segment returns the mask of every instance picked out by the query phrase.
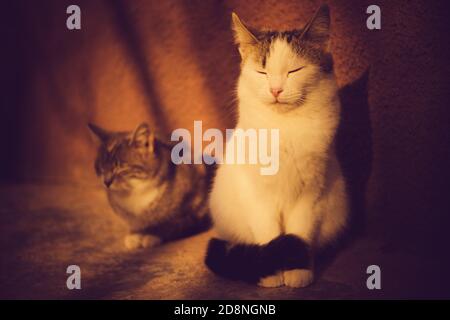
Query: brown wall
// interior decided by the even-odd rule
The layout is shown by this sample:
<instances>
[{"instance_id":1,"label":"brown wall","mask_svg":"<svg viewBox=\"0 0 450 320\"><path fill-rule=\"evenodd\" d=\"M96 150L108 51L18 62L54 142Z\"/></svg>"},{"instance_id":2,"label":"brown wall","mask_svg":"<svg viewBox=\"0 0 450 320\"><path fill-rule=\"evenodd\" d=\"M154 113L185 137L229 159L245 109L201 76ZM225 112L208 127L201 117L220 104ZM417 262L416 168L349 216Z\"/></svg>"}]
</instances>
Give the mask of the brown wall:
<instances>
[{"instance_id":1,"label":"brown wall","mask_svg":"<svg viewBox=\"0 0 450 320\"><path fill-rule=\"evenodd\" d=\"M23 1L2 4L1 100L1 180L9 181L51 178L94 182L92 164L95 152L85 125L89 120L113 130L130 129L145 119L166 133L177 127L191 128L194 120L203 120L206 126L225 128L233 125L233 86L238 73L239 56L233 45L229 26L231 11L236 11L243 20L256 27L287 28L301 27L319 5L320 1L184 1L180 0L142 1L76 1L82 10L82 31L67 31L65 8L74 1L63 0ZM445 239L448 208L446 197L448 193L449 161L448 44L445 1L375 1L382 8L382 31L369 31L365 26L365 10L372 1L329 1L332 18L332 35L331 48L335 61L335 69L344 106L342 127L339 136L339 152L354 195L354 203L362 212L365 207L378 232L384 232L385 225L376 221L388 221L388 237L398 237L397 229L419 238Z\"/></svg>"}]
</instances>

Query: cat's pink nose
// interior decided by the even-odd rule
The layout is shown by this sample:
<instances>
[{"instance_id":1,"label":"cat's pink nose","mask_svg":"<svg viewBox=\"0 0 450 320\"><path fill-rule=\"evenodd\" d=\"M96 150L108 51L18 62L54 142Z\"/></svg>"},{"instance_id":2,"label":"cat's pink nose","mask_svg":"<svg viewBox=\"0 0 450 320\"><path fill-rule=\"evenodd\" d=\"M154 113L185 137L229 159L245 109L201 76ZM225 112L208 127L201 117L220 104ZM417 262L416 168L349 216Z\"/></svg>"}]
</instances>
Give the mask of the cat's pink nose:
<instances>
[{"instance_id":1,"label":"cat's pink nose","mask_svg":"<svg viewBox=\"0 0 450 320\"><path fill-rule=\"evenodd\" d=\"M284 89L278 88L271 88L270 90L272 94L276 99L279 95L283 90Z\"/></svg>"}]
</instances>

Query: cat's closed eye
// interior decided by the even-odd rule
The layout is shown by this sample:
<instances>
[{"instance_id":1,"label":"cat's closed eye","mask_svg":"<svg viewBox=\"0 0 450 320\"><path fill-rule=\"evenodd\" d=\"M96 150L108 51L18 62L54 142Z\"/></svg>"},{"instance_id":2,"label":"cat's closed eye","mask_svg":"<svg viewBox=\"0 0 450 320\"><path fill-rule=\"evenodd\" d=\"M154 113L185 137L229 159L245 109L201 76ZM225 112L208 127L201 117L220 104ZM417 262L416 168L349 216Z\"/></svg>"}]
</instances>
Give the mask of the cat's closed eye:
<instances>
[{"instance_id":1,"label":"cat's closed eye","mask_svg":"<svg viewBox=\"0 0 450 320\"><path fill-rule=\"evenodd\" d=\"M293 70L288 71L288 75L294 73L303 69L305 67L303 66L298 68L297 68ZM268 74L264 71L256 70L256 72L260 74L266 75Z\"/></svg>"},{"instance_id":2,"label":"cat's closed eye","mask_svg":"<svg viewBox=\"0 0 450 320\"><path fill-rule=\"evenodd\" d=\"M300 67L290 71L288 71L288 75L296 72L299 71L305 67L303 66L301 67Z\"/></svg>"}]
</instances>

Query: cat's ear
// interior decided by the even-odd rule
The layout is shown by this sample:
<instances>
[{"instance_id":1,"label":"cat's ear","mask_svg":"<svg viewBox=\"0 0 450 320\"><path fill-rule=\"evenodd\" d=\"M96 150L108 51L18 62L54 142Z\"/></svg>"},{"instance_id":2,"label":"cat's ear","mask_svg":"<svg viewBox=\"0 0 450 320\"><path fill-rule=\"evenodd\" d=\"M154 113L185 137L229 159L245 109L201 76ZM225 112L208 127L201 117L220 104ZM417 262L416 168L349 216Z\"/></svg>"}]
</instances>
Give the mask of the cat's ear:
<instances>
[{"instance_id":1,"label":"cat's ear","mask_svg":"<svg viewBox=\"0 0 450 320\"><path fill-rule=\"evenodd\" d=\"M305 27L301 36L301 39L311 41L325 49L327 49L329 37L330 21L330 16L329 9L328 5L322 5L316 12L312 18Z\"/></svg>"},{"instance_id":2,"label":"cat's ear","mask_svg":"<svg viewBox=\"0 0 450 320\"><path fill-rule=\"evenodd\" d=\"M101 144L106 143L109 138L110 138L111 134L111 133L104 129L98 126L91 123L88 123L88 127L93 134L93 137L96 142L96 143Z\"/></svg>"},{"instance_id":3,"label":"cat's ear","mask_svg":"<svg viewBox=\"0 0 450 320\"><path fill-rule=\"evenodd\" d=\"M141 123L133 132L130 140L131 144L138 148L148 150L149 152L153 152L154 146L154 135L147 123Z\"/></svg>"},{"instance_id":4,"label":"cat's ear","mask_svg":"<svg viewBox=\"0 0 450 320\"><path fill-rule=\"evenodd\" d=\"M250 31L234 12L232 14L232 28L234 32L234 37L235 41L239 46L239 52L243 58L246 50L250 47L252 47L258 44L258 40L254 34Z\"/></svg>"}]
</instances>

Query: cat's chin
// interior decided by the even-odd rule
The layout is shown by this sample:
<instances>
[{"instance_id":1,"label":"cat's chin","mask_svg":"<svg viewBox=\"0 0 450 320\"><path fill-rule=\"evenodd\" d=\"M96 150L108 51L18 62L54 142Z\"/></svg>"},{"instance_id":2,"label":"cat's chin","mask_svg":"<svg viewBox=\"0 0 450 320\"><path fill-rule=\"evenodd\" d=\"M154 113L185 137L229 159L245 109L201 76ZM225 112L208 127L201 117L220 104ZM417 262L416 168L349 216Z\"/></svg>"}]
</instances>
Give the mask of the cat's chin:
<instances>
[{"instance_id":1,"label":"cat's chin","mask_svg":"<svg viewBox=\"0 0 450 320\"><path fill-rule=\"evenodd\" d=\"M131 188L125 184L123 183L112 184L108 189L107 187L107 191L117 193L126 192L130 190Z\"/></svg>"},{"instance_id":2,"label":"cat's chin","mask_svg":"<svg viewBox=\"0 0 450 320\"><path fill-rule=\"evenodd\" d=\"M268 103L269 107L275 111L284 112L290 111L299 107L299 105L295 103L291 103L279 101L273 101L275 102Z\"/></svg>"}]
</instances>

